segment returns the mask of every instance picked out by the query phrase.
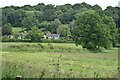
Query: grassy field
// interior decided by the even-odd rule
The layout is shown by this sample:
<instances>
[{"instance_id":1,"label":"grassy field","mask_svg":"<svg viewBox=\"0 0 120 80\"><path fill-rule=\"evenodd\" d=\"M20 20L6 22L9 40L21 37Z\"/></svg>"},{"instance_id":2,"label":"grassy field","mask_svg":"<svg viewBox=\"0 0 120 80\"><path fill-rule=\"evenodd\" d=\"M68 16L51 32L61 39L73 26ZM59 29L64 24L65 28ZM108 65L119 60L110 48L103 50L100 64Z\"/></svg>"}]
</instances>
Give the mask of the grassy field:
<instances>
[{"instance_id":1,"label":"grassy field","mask_svg":"<svg viewBox=\"0 0 120 80\"><path fill-rule=\"evenodd\" d=\"M117 67L118 69L118 50L117 48L113 48L109 50L105 50L104 52L98 53L93 53L84 49L80 46L78 46L78 47L71 43L72 44L64 43L22 43L3 43L2 59L3 67L3 77L15 77L18 75L20 75L27 78L33 77L42 78L40 77L51 78L74 78L72 77L79 78L100 78L98 77L107 78L117 78L118 74L117 71L118 73Z\"/></svg>"},{"instance_id":2,"label":"grassy field","mask_svg":"<svg viewBox=\"0 0 120 80\"><path fill-rule=\"evenodd\" d=\"M22 29L18 27L12 27L13 32L14 34L18 34Z\"/></svg>"}]
</instances>

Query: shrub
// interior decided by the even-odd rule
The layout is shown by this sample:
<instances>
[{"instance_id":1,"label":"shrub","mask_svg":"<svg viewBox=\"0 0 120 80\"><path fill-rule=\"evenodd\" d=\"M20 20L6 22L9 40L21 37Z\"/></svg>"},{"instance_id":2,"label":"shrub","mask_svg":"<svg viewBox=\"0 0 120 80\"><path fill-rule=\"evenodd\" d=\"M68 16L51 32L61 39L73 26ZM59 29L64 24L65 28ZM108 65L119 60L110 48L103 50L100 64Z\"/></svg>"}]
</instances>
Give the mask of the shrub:
<instances>
[{"instance_id":1,"label":"shrub","mask_svg":"<svg viewBox=\"0 0 120 80\"><path fill-rule=\"evenodd\" d=\"M67 40L63 39L65 40L60 39L54 40L56 39L43 39L42 42L47 43L73 43L73 41L71 40Z\"/></svg>"},{"instance_id":2,"label":"shrub","mask_svg":"<svg viewBox=\"0 0 120 80\"><path fill-rule=\"evenodd\" d=\"M13 38L9 38L3 37L2 40L2 42L30 42L30 40L28 39L23 39Z\"/></svg>"}]
</instances>

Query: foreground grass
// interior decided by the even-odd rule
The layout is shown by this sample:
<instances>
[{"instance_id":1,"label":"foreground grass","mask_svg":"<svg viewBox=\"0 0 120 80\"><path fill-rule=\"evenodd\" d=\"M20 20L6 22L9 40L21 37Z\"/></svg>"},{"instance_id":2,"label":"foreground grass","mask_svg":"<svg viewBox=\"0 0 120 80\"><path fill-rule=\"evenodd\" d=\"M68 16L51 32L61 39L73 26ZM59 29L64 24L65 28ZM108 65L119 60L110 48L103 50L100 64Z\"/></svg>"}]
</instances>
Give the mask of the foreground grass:
<instances>
[{"instance_id":1,"label":"foreground grass","mask_svg":"<svg viewBox=\"0 0 120 80\"><path fill-rule=\"evenodd\" d=\"M118 49L116 48L114 48L110 50L105 51L101 53L93 53L82 48L81 46L77 47L73 44L61 43L53 43L49 44L45 43L40 44L38 43L3 43L3 52L2 57L3 65L3 77L10 76L8 77L14 77L18 75L21 75L27 78L34 77L40 77L42 74L43 76L41 77L49 78L59 77L62 78L72 77L79 78L95 78L93 77L113 78L119 76L117 75L118 59L117 60L118 53ZM14 73L14 75L9 75L10 73ZM16 68L15 69L15 70L12 69Z\"/></svg>"}]
</instances>

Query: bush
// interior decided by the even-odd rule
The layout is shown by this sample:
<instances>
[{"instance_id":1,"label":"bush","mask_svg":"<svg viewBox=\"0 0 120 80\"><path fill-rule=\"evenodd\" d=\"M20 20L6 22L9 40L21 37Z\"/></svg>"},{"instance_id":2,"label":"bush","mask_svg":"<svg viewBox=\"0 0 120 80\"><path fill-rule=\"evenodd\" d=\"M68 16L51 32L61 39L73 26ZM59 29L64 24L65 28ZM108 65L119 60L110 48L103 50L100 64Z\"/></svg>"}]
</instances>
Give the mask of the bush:
<instances>
[{"instance_id":1,"label":"bush","mask_svg":"<svg viewBox=\"0 0 120 80\"><path fill-rule=\"evenodd\" d=\"M72 40L60 39L54 40L56 39L42 39L42 41L32 41L29 39L24 39L12 38L2 37L2 42L37 42L50 43L73 43L73 41Z\"/></svg>"},{"instance_id":2,"label":"bush","mask_svg":"<svg viewBox=\"0 0 120 80\"><path fill-rule=\"evenodd\" d=\"M28 39L21 39L13 38L9 38L3 37L2 40L2 42L32 42Z\"/></svg>"}]
</instances>

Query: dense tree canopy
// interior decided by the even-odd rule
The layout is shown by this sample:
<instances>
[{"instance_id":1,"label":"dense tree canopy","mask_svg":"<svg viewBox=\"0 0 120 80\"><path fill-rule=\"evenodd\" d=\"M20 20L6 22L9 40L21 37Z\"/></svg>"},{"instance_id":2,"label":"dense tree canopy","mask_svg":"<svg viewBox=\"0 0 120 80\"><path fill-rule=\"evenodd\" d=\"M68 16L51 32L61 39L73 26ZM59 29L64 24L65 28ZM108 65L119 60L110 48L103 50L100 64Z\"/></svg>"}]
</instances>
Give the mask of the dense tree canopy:
<instances>
[{"instance_id":1,"label":"dense tree canopy","mask_svg":"<svg viewBox=\"0 0 120 80\"><path fill-rule=\"evenodd\" d=\"M74 37L73 38L75 42L78 46L80 43L83 47L91 50L95 50L100 48L101 47L107 48L110 47L110 43L112 46L112 44L115 39L115 35L117 34L117 30L115 26L115 24L111 17L107 16L103 13L102 12L98 12L91 10L90 11L86 11L80 14L75 24L76 26L74 27L73 34Z\"/></svg>"},{"instance_id":2,"label":"dense tree canopy","mask_svg":"<svg viewBox=\"0 0 120 80\"><path fill-rule=\"evenodd\" d=\"M116 24L117 27L120 27L119 18L120 12L120 8L116 7L108 6L104 11L106 15L111 16L114 20Z\"/></svg>"},{"instance_id":3,"label":"dense tree canopy","mask_svg":"<svg viewBox=\"0 0 120 80\"><path fill-rule=\"evenodd\" d=\"M97 4L93 6L93 9L96 10L101 10L102 12L102 8L98 5Z\"/></svg>"},{"instance_id":4,"label":"dense tree canopy","mask_svg":"<svg viewBox=\"0 0 120 80\"><path fill-rule=\"evenodd\" d=\"M30 5L25 5L21 7L15 6L10 6L4 7L2 12L3 16L3 24L10 23L14 27L21 27L22 25L22 20L27 16L29 17L34 16L34 18L36 18L39 22L50 21L48 22L54 21L57 17L61 22L61 23L65 24L69 24L71 21L76 20L76 15L84 11L89 10L96 10L96 11L100 10L102 11L101 7L100 6L96 4L97 5L92 6L84 2L82 3L77 3L73 5L69 4L62 5L56 6L51 4L47 5L43 4L45 3L40 3L37 5L32 6ZM115 21L117 27L119 27L120 23L119 18L120 8L116 7L112 7L110 6L108 7L104 10L105 14L111 16Z\"/></svg>"},{"instance_id":5,"label":"dense tree canopy","mask_svg":"<svg viewBox=\"0 0 120 80\"><path fill-rule=\"evenodd\" d=\"M7 8L9 9L3 9L2 14L3 24L10 23L11 23L12 26L17 27L19 26L20 28L22 25L22 21L26 15L25 11L21 9L15 10L11 8Z\"/></svg>"},{"instance_id":6,"label":"dense tree canopy","mask_svg":"<svg viewBox=\"0 0 120 80\"><path fill-rule=\"evenodd\" d=\"M12 24L11 25L11 27L21 27L28 32L31 31L34 26L36 26L38 30L39 29L44 31L44 33L50 32L51 33L58 33L62 35L60 36L64 36L64 38L68 37L68 32L69 34L69 35L75 39L76 39L74 35L78 35L79 32L83 34L79 36L81 41L79 42L78 38L77 41L78 39L77 43L81 43L82 40L84 40L84 39L82 39L81 40L82 35L89 36L91 38L84 38L86 39L85 40L88 39L88 41L94 39L88 45L92 46L91 45L95 47L95 48L102 45L99 42L93 43L94 40L97 40L95 37L101 37L99 40L101 40L100 42L105 41L107 43L102 43L107 46L102 46L103 47L108 48L106 47L111 45L106 45L109 43L115 46L117 43L117 38L119 43L120 42L119 37L120 31L120 9L119 7L115 7L109 6L104 10L98 5L91 6L91 5L84 2L82 3L77 3L73 5L71 4L58 5L54 5L50 4L46 5L44 3L40 3L36 5L33 6L29 5L25 5L21 7L15 6L9 6L2 8L2 24L5 25L8 23ZM116 28L114 27L115 25L118 29L118 35L116 35ZM73 30L78 27L75 25L82 26L75 31ZM83 46L87 47L85 43L89 43L86 40L86 42L85 41ZM101 34L108 37L106 37L100 36L97 35L102 35ZM103 29L104 33L99 33L103 30L100 29ZM88 29L93 29L93 27L95 31L90 30ZM87 34L87 32L90 32L90 34ZM95 33L94 34L90 35L91 33ZM81 32L81 28L82 30L84 32ZM3 34L6 35L4 34L8 35L8 33ZM109 30L105 30L105 28L107 29ZM71 36L71 34L75 34L73 35ZM96 14L91 14L94 13ZM85 17L88 16L90 17ZM109 25L109 29L108 27ZM107 36L111 36L109 37ZM89 12L91 13L88 13ZM64 29L66 30L63 30ZM95 46L96 45L98 46Z\"/></svg>"},{"instance_id":7,"label":"dense tree canopy","mask_svg":"<svg viewBox=\"0 0 120 80\"><path fill-rule=\"evenodd\" d=\"M37 26L38 28L39 24L39 21L33 17L26 17L28 18L24 18L22 22L23 28L25 28L25 30L32 30L30 29L34 26Z\"/></svg>"}]
</instances>

